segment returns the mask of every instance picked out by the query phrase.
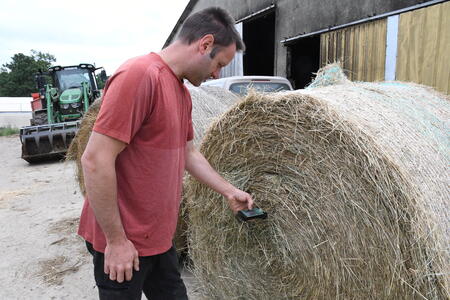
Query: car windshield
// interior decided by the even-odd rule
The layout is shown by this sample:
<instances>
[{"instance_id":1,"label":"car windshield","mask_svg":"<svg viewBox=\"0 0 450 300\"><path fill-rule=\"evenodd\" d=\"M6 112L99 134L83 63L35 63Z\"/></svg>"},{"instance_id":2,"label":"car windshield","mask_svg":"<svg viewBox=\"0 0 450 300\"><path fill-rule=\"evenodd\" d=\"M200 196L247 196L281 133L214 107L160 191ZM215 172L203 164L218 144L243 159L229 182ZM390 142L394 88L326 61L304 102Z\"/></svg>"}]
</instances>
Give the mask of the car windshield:
<instances>
[{"instance_id":1,"label":"car windshield","mask_svg":"<svg viewBox=\"0 0 450 300\"><path fill-rule=\"evenodd\" d=\"M230 86L230 91L234 93L242 96L247 94L249 89L253 89L259 92L276 92L286 90L290 90L290 88L287 84L283 83L269 82L241 82L239 83L235 83Z\"/></svg>"},{"instance_id":2,"label":"car windshield","mask_svg":"<svg viewBox=\"0 0 450 300\"><path fill-rule=\"evenodd\" d=\"M63 90L74 87L81 87L81 82L86 82L90 83L89 72L88 70L84 69L65 69L67 70L62 70L57 72L57 76L60 87Z\"/></svg>"}]
</instances>

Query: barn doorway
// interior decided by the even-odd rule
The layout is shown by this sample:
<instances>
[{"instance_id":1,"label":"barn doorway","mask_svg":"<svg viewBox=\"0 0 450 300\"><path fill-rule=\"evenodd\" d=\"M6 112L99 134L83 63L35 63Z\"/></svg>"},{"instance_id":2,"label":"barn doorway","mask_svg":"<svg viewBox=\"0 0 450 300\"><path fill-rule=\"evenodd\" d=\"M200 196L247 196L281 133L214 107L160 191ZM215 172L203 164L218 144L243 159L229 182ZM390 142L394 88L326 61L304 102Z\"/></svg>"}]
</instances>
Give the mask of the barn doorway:
<instances>
[{"instance_id":1,"label":"barn doorway","mask_svg":"<svg viewBox=\"0 0 450 300\"><path fill-rule=\"evenodd\" d=\"M246 50L243 57L243 61L244 75L257 75L274 76L275 33L275 10L271 10L269 11L243 22L243 38L246 45Z\"/></svg>"},{"instance_id":2,"label":"barn doorway","mask_svg":"<svg viewBox=\"0 0 450 300\"><path fill-rule=\"evenodd\" d=\"M287 62L287 76L295 89L303 89L310 83L319 69L320 65L320 35L302 38L297 41L290 43L287 50L288 55Z\"/></svg>"}]
</instances>

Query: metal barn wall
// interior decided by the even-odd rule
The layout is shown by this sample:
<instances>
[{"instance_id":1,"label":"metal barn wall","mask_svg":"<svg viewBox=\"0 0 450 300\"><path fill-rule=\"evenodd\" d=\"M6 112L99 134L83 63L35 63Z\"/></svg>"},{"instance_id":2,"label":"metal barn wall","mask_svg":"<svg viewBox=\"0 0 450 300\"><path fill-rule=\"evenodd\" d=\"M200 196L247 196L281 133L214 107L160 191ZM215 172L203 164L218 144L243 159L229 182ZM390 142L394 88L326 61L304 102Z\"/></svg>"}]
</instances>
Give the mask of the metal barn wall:
<instances>
[{"instance_id":1,"label":"metal barn wall","mask_svg":"<svg viewBox=\"0 0 450 300\"><path fill-rule=\"evenodd\" d=\"M444 3L405 13L400 15L398 42L398 50L396 72L396 80L410 81L434 87L438 90L445 93L450 94L450 2Z\"/></svg>"},{"instance_id":2,"label":"metal barn wall","mask_svg":"<svg viewBox=\"0 0 450 300\"><path fill-rule=\"evenodd\" d=\"M363 80L370 81L395 79L416 82L432 86L445 93L450 93L450 61L448 57L450 40L450 1L438 0L362 0L357 2L352 0L191 0L185 11L165 44L173 40L184 18L197 11L210 6L220 6L230 11L231 15L237 20L243 19L243 22L251 22L257 13L275 5L274 75L286 76L290 68L287 47L292 42L306 34L317 32L322 33L321 46L322 64L338 59L342 61L352 80ZM384 19L325 33L327 29L395 11L423 5L432 5L427 7L388 17L388 21ZM227 71L227 75L236 74L240 68L239 62ZM386 30L389 34L386 42ZM388 27L386 23L395 25Z\"/></svg>"},{"instance_id":3,"label":"metal barn wall","mask_svg":"<svg viewBox=\"0 0 450 300\"><path fill-rule=\"evenodd\" d=\"M187 14L190 14L210 6L219 6L227 9L236 20L244 18L265 8L274 4L276 5L275 14L275 49L274 74L281 76L286 76L287 65L287 48L280 41L286 38L292 37L299 34L311 32L362 19L368 16L379 15L391 11L400 9L421 3L424 0L360 0L356 2L352 0L236 0L191 0L192 8ZM175 33L171 37L172 40L176 35ZM176 31L180 28L173 28Z\"/></svg>"},{"instance_id":4,"label":"metal barn wall","mask_svg":"<svg viewBox=\"0 0 450 300\"><path fill-rule=\"evenodd\" d=\"M379 81L384 80L385 74L386 40L386 19L380 20L322 34L321 37L321 63L321 67L327 64L339 61L345 70L349 78L354 81Z\"/></svg>"}]
</instances>

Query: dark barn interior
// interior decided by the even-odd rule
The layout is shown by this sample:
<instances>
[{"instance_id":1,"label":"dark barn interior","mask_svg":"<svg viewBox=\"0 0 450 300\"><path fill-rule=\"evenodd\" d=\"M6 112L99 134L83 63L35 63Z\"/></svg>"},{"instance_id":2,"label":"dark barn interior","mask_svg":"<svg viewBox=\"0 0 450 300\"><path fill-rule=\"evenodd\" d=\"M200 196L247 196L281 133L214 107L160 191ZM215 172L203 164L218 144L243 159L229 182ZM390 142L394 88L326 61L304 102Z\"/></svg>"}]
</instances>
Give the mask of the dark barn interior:
<instances>
[{"instance_id":1,"label":"dark barn interior","mask_svg":"<svg viewBox=\"0 0 450 300\"><path fill-rule=\"evenodd\" d=\"M295 89L300 89L306 87L312 80L319 69L320 65L320 35L309 37L299 39L299 40L288 45L287 75L292 84Z\"/></svg>"},{"instance_id":2,"label":"dark barn interior","mask_svg":"<svg viewBox=\"0 0 450 300\"><path fill-rule=\"evenodd\" d=\"M274 63L275 41L275 12L272 12L243 23L243 38L246 45L246 50L243 57L243 61L244 75L259 75L274 76Z\"/></svg>"}]
</instances>

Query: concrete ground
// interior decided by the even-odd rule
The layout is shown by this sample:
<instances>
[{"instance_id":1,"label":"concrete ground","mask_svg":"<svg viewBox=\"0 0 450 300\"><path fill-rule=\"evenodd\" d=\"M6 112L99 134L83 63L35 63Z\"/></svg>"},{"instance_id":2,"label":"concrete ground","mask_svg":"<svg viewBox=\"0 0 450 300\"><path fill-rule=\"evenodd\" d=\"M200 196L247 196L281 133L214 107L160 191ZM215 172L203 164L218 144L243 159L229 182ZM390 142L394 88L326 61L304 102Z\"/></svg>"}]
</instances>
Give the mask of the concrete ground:
<instances>
[{"instance_id":1,"label":"concrete ground","mask_svg":"<svg viewBox=\"0 0 450 300\"><path fill-rule=\"evenodd\" d=\"M20 158L21 146L18 135L0 138L0 150L2 154L0 158L0 278L1 285L0 299L74 299L97 299L97 289L94 282L91 258L85 249L84 242L76 233L78 220L83 202L75 178L73 163L53 162L31 165ZM188 271L182 271L183 277L191 300L200 299L196 291L196 281Z\"/></svg>"}]
</instances>

